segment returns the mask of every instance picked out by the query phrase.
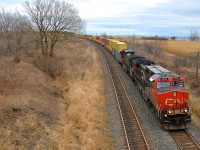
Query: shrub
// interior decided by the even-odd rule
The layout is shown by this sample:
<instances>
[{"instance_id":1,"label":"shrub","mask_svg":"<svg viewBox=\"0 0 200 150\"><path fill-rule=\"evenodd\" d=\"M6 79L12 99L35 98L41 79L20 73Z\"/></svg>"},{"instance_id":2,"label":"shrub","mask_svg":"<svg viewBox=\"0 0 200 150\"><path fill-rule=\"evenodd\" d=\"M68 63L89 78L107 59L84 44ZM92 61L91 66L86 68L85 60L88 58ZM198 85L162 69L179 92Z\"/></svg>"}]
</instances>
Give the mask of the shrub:
<instances>
[{"instance_id":1,"label":"shrub","mask_svg":"<svg viewBox=\"0 0 200 150\"><path fill-rule=\"evenodd\" d=\"M45 72L49 74L50 76L54 78L58 76L61 76L63 72L63 67L62 60L60 58L56 57L39 57L37 58L33 61L33 62L36 67Z\"/></svg>"},{"instance_id":2,"label":"shrub","mask_svg":"<svg viewBox=\"0 0 200 150\"><path fill-rule=\"evenodd\" d=\"M176 40L176 37L174 36L171 37L172 40Z\"/></svg>"}]
</instances>

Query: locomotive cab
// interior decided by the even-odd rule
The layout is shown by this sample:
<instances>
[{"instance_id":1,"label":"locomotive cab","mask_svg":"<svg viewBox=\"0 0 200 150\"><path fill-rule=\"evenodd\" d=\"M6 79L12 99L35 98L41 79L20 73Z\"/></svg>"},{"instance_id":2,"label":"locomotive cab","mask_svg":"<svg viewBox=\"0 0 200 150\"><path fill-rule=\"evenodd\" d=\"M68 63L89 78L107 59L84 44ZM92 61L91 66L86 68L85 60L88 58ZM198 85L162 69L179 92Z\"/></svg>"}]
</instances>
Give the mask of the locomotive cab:
<instances>
[{"instance_id":1,"label":"locomotive cab","mask_svg":"<svg viewBox=\"0 0 200 150\"><path fill-rule=\"evenodd\" d=\"M152 82L151 96L150 97L151 101L155 107L158 113L158 116L163 125L164 128L170 130L184 129L188 128L188 125L191 120L191 116L189 104L189 93L186 91L185 86L185 82L184 78L177 75L159 66L153 66L155 67L150 70L155 72L154 73L149 79L150 82Z\"/></svg>"}]
</instances>

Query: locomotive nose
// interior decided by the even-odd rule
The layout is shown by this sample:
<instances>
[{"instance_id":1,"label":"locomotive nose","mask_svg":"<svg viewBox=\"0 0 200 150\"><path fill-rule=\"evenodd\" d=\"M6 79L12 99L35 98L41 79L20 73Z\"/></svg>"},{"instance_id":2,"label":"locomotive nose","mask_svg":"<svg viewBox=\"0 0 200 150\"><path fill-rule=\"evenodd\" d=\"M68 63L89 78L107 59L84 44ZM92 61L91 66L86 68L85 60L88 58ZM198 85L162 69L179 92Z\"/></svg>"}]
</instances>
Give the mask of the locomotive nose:
<instances>
[{"instance_id":1,"label":"locomotive nose","mask_svg":"<svg viewBox=\"0 0 200 150\"><path fill-rule=\"evenodd\" d=\"M189 106L188 101L188 92L186 92L175 90L173 90L166 93L163 93L159 95L159 99L162 99L161 104L162 107L163 105L163 109L168 110L179 110L180 113L180 109L182 111L184 111L184 108L187 108Z\"/></svg>"}]
</instances>

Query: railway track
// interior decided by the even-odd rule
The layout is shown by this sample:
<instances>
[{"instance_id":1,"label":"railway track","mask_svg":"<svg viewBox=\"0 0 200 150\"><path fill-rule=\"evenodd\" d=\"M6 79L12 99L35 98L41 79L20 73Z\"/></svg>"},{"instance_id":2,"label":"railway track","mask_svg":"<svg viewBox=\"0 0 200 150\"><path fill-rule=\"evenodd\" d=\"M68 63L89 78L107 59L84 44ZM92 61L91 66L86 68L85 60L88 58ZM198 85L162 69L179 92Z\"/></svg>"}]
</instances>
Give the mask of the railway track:
<instances>
[{"instance_id":1,"label":"railway track","mask_svg":"<svg viewBox=\"0 0 200 150\"><path fill-rule=\"evenodd\" d=\"M173 139L176 143L178 147L182 150L200 150L200 147L188 133L186 130L181 130L179 131L173 131L169 132Z\"/></svg>"},{"instance_id":2,"label":"railway track","mask_svg":"<svg viewBox=\"0 0 200 150\"><path fill-rule=\"evenodd\" d=\"M105 49L97 44L96 44L101 50L101 52L103 55L110 73L112 80L113 85L115 92L116 98L118 102L121 117L123 128L124 135L123 140L125 144L124 149L154 149L154 147L150 144L151 142L152 141L147 138L146 138L144 133L143 132L140 124L136 114L132 106L130 101L123 84L110 58L109 53L105 51ZM179 149L184 150L192 149L193 150L200 150L200 147L188 133L186 130L180 130L176 131L169 131L169 133L179 148Z\"/></svg>"},{"instance_id":3,"label":"railway track","mask_svg":"<svg viewBox=\"0 0 200 150\"><path fill-rule=\"evenodd\" d=\"M151 144L151 146L150 147L149 141L145 136L142 130L141 126L134 110L131 103L120 77L108 55L102 47L97 44L96 44L101 50L102 53L106 61L112 80L113 85L115 92L116 98L118 102L119 109L121 117L122 124L123 126L125 143L124 149L132 150L133 149L143 149L141 150L149 149L153 149Z\"/></svg>"}]
</instances>

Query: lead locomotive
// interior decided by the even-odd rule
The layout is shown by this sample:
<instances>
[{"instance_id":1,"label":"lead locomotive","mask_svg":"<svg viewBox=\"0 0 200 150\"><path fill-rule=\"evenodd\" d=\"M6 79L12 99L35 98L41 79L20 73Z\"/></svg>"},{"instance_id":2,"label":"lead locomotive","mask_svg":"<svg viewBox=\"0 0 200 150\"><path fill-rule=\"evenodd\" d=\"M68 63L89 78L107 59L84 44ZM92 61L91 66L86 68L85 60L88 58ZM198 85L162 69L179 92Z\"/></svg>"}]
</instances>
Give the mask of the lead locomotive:
<instances>
[{"instance_id":1,"label":"lead locomotive","mask_svg":"<svg viewBox=\"0 0 200 150\"><path fill-rule=\"evenodd\" d=\"M187 129L191 120L191 114L189 104L189 94L185 88L185 79L174 73L160 66L154 65L154 62L148 60L144 57L135 55L133 51L127 50L122 50L121 53L122 61L122 65L125 70L137 84L143 96L147 103L155 109L158 117L162 124L165 129L172 130L183 129Z\"/></svg>"}]
</instances>

